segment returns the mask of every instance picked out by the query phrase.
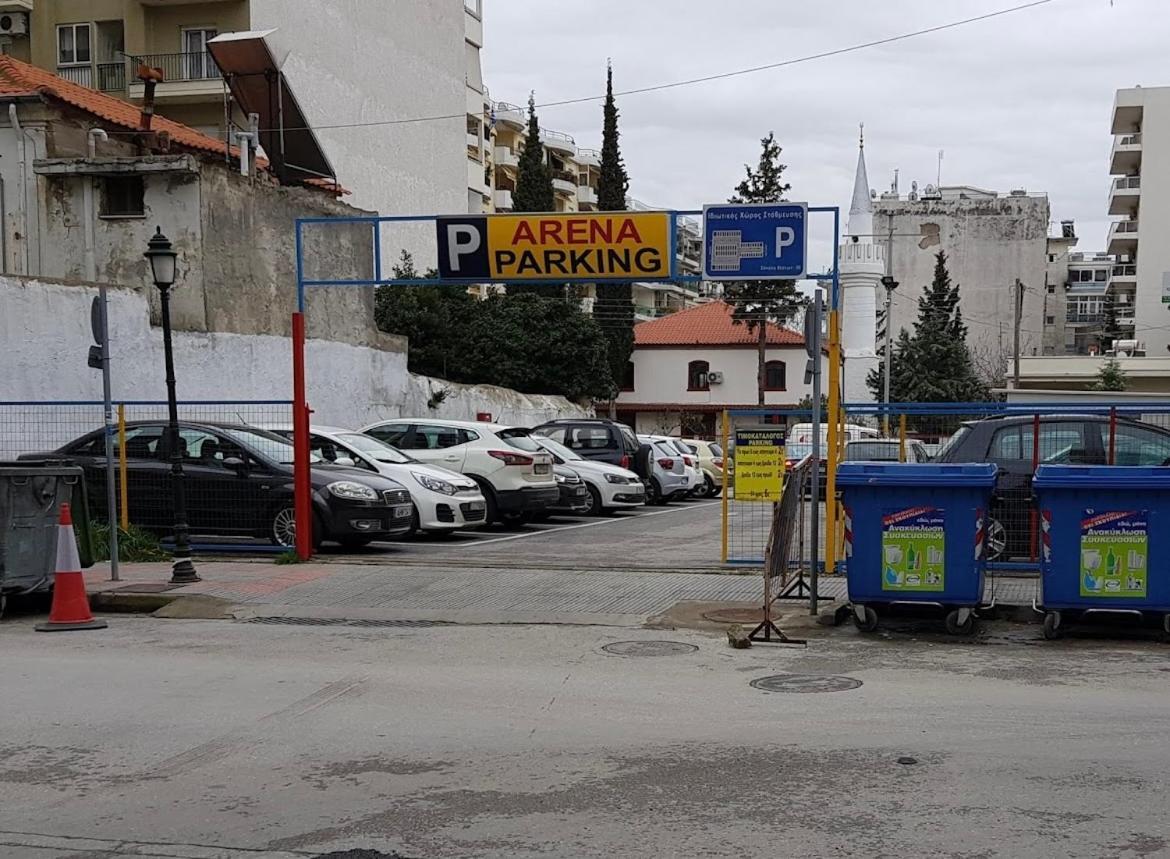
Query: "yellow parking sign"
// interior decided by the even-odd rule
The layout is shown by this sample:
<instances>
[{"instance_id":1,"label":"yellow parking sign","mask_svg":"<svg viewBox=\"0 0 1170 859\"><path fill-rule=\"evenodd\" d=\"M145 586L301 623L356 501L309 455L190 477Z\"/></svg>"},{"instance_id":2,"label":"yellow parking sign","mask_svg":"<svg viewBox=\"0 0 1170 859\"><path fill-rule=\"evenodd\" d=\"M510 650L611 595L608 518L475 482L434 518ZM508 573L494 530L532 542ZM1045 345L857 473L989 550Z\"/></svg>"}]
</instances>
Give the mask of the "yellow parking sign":
<instances>
[{"instance_id":1,"label":"yellow parking sign","mask_svg":"<svg viewBox=\"0 0 1170 859\"><path fill-rule=\"evenodd\" d=\"M737 429L735 433L735 500L742 501L777 502L781 499L786 458L786 438L782 428L755 428L751 429Z\"/></svg>"}]
</instances>

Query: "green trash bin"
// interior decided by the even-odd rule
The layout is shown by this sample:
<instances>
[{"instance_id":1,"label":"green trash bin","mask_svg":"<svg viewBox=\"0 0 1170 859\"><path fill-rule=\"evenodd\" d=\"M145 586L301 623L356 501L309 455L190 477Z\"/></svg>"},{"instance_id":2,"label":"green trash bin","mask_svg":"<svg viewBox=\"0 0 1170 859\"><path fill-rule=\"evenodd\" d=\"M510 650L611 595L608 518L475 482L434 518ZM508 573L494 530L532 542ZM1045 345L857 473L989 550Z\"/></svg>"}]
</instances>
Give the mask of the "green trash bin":
<instances>
[{"instance_id":1,"label":"green trash bin","mask_svg":"<svg viewBox=\"0 0 1170 859\"><path fill-rule=\"evenodd\" d=\"M58 460L0 462L0 594L19 593L48 590L52 585L56 559L57 529L61 504L70 503L82 568L93 566L94 556L91 540L89 512L83 471L80 467L66 464Z\"/></svg>"}]
</instances>

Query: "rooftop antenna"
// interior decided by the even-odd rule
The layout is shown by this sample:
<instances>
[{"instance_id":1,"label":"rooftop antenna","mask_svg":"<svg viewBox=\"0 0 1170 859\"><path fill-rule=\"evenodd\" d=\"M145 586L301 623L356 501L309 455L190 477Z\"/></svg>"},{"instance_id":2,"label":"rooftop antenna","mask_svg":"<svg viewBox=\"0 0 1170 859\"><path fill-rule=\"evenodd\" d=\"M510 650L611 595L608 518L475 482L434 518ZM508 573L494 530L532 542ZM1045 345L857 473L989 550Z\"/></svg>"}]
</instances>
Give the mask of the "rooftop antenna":
<instances>
[{"instance_id":1,"label":"rooftop antenna","mask_svg":"<svg viewBox=\"0 0 1170 859\"><path fill-rule=\"evenodd\" d=\"M896 196L899 192L899 169L895 168L893 181L891 190Z\"/></svg>"},{"instance_id":2,"label":"rooftop antenna","mask_svg":"<svg viewBox=\"0 0 1170 859\"><path fill-rule=\"evenodd\" d=\"M940 149L938 153L938 164L936 182L936 187L941 188L941 172L944 155L944 150Z\"/></svg>"}]
</instances>

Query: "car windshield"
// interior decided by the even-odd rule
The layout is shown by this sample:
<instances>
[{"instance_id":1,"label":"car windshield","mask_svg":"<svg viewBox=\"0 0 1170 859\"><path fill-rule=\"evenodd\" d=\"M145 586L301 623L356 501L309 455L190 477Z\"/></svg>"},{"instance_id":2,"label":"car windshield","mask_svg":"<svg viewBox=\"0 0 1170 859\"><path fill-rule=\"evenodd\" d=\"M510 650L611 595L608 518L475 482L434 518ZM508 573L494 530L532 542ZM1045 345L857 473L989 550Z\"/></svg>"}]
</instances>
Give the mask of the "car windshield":
<instances>
[{"instance_id":1,"label":"car windshield","mask_svg":"<svg viewBox=\"0 0 1170 859\"><path fill-rule=\"evenodd\" d=\"M934 458L941 462L946 462L949 451L957 446L965 436L971 432L971 427L964 425L957 430L939 449Z\"/></svg>"},{"instance_id":2,"label":"car windshield","mask_svg":"<svg viewBox=\"0 0 1170 859\"><path fill-rule=\"evenodd\" d=\"M290 465L294 464L294 448L291 442L273 433L249 429L229 428L222 431L235 441L266 458L279 464ZM318 455L310 453L310 463L318 463L322 461Z\"/></svg>"},{"instance_id":3,"label":"car windshield","mask_svg":"<svg viewBox=\"0 0 1170 859\"><path fill-rule=\"evenodd\" d=\"M898 442L863 441L850 443L846 446L845 459L849 461L897 461L900 457L900 446Z\"/></svg>"},{"instance_id":4,"label":"car windshield","mask_svg":"<svg viewBox=\"0 0 1170 859\"><path fill-rule=\"evenodd\" d=\"M398 449L370 436L359 433L347 433L336 436L340 442L356 450L377 461L396 464L403 464L417 461Z\"/></svg>"},{"instance_id":5,"label":"car windshield","mask_svg":"<svg viewBox=\"0 0 1170 859\"><path fill-rule=\"evenodd\" d=\"M496 434L511 447L528 452L539 452L543 448L532 438L527 429L519 428L511 428L513 429L499 430Z\"/></svg>"},{"instance_id":6,"label":"car windshield","mask_svg":"<svg viewBox=\"0 0 1170 859\"><path fill-rule=\"evenodd\" d=\"M785 449L786 458L790 460L800 460L812 454L812 445L809 443L788 443ZM827 458L828 452L828 447L827 442L821 442L820 447L820 457L823 459Z\"/></svg>"},{"instance_id":7,"label":"car windshield","mask_svg":"<svg viewBox=\"0 0 1170 859\"><path fill-rule=\"evenodd\" d=\"M581 457L567 447L547 437L543 437L538 439L532 438L540 446L551 452L558 458L564 461L583 461Z\"/></svg>"}]
</instances>

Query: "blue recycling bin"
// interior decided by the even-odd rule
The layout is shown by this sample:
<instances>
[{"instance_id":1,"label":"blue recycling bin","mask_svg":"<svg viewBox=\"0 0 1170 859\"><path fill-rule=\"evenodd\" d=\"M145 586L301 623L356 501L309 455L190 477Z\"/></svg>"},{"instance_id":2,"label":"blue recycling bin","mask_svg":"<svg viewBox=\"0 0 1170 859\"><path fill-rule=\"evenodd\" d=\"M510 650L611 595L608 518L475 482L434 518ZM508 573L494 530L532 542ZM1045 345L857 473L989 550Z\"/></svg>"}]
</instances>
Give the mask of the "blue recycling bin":
<instances>
[{"instance_id":1,"label":"blue recycling bin","mask_svg":"<svg viewBox=\"0 0 1170 859\"><path fill-rule=\"evenodd\" d=\"M1033 483L1040 511L1042 551L1041 604L1045 611L1044 632L1047 638L1057 638L1065 627L1065 613L1105 612L1162 613L1163 631L1170 635L1170 467L1041 465Z\"/></svg>"},{"instance_id":2,"label":"blue recycling bin","mask_svg":"<svg viewBox=\"0 0 1170 859\"><path fill-rule=\"evenodd\" d=\"M845 546L847 585L855 623L863 632L877 629L877 609L895 603L923 603L946 608L945 625L951 634L968 634L974 630L974 609L982 602L985 567L985 520L998 470L994 464L922 464L850 462L837 467L837 486L841 488L846 519Z\"/></svg>"}]
</instances>

